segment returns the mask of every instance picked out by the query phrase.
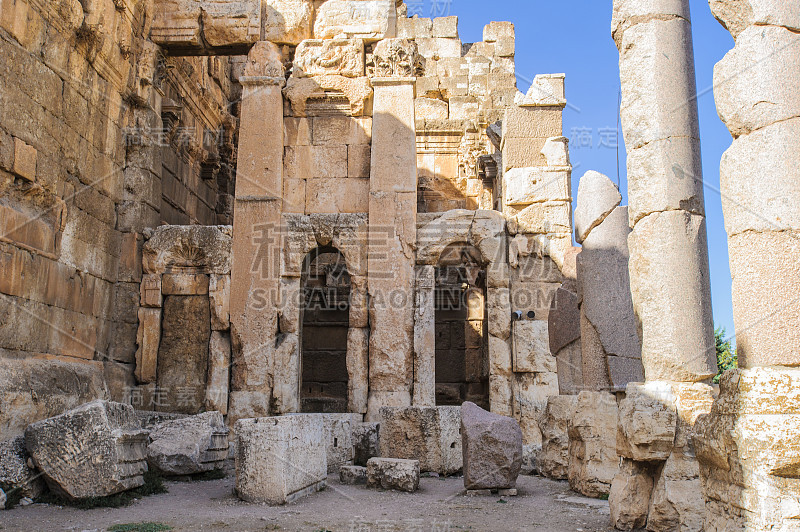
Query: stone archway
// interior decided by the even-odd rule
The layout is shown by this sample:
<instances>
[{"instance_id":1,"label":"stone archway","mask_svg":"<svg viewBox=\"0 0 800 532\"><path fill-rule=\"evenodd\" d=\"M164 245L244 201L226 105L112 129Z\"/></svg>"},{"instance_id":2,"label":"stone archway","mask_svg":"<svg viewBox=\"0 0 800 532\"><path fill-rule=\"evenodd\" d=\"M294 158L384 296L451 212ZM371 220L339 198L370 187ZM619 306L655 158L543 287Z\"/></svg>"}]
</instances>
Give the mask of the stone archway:
<instances>
[{"instance_id":1,"label":"stone archway","mask_svg":"<svg viewBox=\"0 0 800 532\"><path fill-rule=\"evenodd\" d=\"M415 321L414 406L432 406L436 405L435 360L435 268L447 248L454 244L466 244L477 250L476 259L486 272L486 304L488 360L489 404L491 411L508 416L513 415L511 336L511 313L507 256L506 222L502 214L496 211L483 211L453 210L433 219L418 229L417 271Z\"/></svg>"}]
</instances>

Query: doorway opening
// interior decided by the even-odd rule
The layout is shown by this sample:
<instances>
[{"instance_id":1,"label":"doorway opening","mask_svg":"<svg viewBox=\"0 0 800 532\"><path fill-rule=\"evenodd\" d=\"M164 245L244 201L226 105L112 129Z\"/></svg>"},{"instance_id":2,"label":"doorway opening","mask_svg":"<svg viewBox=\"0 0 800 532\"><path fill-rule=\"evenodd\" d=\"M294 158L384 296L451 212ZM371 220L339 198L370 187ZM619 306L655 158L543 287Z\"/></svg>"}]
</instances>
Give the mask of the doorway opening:
<instances>
[{"instance_id":1,"label":"doorway opening","mask_svg":"<svg viewBox=\"0 0 800 532\"><path fill-rule=\"evenodd\" d=\"M465 401L471 401L488 410L489 404L488 325L486 310L486 270L481 265L481 255L477 249L467 244L452 244L444 250L435 271L435 364L436 406L460 405Z\"/></svg>"},{"instance_id":2,"label":"doorway opening","mask_svg":"<svg viewBox=\"0 0 800 532\"><path fill-rule=\"evenodd\" d=\"M301 307L301 374L300 399L301 413L347 413L348 386L347 353L351 281L343 255L334 247L319 247L309 253L304 263L301 281L303 303Z\"/></svg>"}]
</instances>

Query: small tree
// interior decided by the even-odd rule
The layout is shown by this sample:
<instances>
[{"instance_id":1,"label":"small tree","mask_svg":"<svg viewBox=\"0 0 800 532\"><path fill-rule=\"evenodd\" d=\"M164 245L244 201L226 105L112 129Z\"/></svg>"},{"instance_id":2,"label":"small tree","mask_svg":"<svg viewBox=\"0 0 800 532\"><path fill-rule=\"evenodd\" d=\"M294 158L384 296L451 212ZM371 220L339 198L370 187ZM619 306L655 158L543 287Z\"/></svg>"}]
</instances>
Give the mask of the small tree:
<instances>
[{"instance_id":1,"label":"small tree","mask_svg":"<svg viewBox=\"0 0 800 532\"><path fill-rule=\"evenodd\" d=\"M726 339L726 329L723 327L715 329L715 343L717 360L719 372L713 379L713 383L719 383L720 377L726 370L738 368L738 357L730 339Z\"/></svg>"}]
</instances>

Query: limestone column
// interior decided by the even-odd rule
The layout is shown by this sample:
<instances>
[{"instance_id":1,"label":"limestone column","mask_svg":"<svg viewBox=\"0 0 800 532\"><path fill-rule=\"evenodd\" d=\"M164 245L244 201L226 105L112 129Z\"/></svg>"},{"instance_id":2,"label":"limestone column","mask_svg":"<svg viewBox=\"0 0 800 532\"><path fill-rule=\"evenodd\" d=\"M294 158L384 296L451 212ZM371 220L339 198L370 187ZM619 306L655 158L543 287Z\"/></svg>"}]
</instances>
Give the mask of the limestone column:
<instances>
[{"instance_id":1,"label":"limestone column","mask_svg":"<svg viewBox=\"0 0 800 532\"><path fill-rule=\"evenodd\" d=\"M387 39L377 44L374 51L375 75L371 80L374 92L369 211L368 287L371 298L370 316L371 320L369 375L370 386L367 419L378 420L380 406L410 406L413 380L414 298L417 186L416 146L414 105L416 64L418 55L415 42L404 39Z\"/></svg>"},{"instance_id":2,"label":"limestone column","mask_svg":"<svg viewBox=\"0 0 800 532\"><path fill-rule=\"evenodd\" d=\"M625 530L646 523L649 530L701 530L705 512L697 461L691 439L697 417L710 411L714 393L708 382L717 371L712 316L694 64L689 0L667 0L656 2L615 0L612 33L620 53L620 72L622 91L621 117L628 156L629 271L633 308L640 325L645 383L628 383L625 399L621 401L616 443L622 465L613 481L609 499L614 526Z\"/></svg>"},{"instance_id":3,"label":"limestone column","mask_svg":"<svg viewBox=\"0 0 800 532\"><path fill-rule=\"evenodd\" d=\"M701 419L695 440L706 502L706 530L790 530L797 527L800 459L800 257L800 21L800 3L782 2L715 0L710 2L713 13L735 38L735 46L714 68L714 92L718 113L735 139L721 160L721 191L733 281L732 291L739 369L725 373L720 382L720 394L710 414Z\"/></svg>"},{"instance_id":4,"label":"limestone column","mask_svg":"<svg viewBox=\"0 0 800 532\"><path fill-rule=\"evenodd\" d=\"M413 406L435 406L435 278L434 267L430 265L417 266L415 315L414 332L414 368Z\"/></svg>"},{"instance_id":5,"label":"limestone column","mask_svg":"<svg viewBox=\"0 0 800 532\"><path fill-rule=\"evenodd\" d=\"M283 148L283 103L281 90L284 82L281 54L276 46L269 42L259 42L251 49L241 81L243 88L235 198L230 306L233 359L230 416L235 419L270 415L273 381L273 359L278 329L278 316L275 303L280 293L280 256Z\"/></svg>"},{"instance_id":6,"label":"limestone column","mask_svg":"<svg viewBox=\"0 0 800 532\"><path fill-rule=\"evenodd\" d=\"M717 373L711 304L695 77L689 1L642 2L615 0L612 33L620 53L620 72L622 93L621 116L628 156L629 220L632 230L629 240L630 257L629 268L634 310L641 324L642 356L646 379L685 382L701 382Z\"/></svg>"}]
</instances>

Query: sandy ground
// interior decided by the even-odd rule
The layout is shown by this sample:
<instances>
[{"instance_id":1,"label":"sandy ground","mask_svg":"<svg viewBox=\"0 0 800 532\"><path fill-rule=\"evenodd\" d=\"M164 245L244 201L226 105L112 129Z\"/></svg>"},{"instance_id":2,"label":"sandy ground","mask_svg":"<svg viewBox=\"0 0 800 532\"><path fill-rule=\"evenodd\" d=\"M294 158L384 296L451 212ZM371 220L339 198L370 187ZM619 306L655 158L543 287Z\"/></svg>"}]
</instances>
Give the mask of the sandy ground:
<instances>
[{"instance_id":1,"label":"sandy ground","mask_svg":"<svg viewBox=\"0 0 800 532\"><path fill-rule=\"evenodd\" d=\"M102 531L115 524L157 522L172 526L177 531L211 530L216 531L252 531L279 530L311 532L367 532L378 531L451 532L464 530L477 531L610 531L608 502L581 497L570 491L566 482L557 482L530 476L520 476L518 497L471 497L464 495L462 478L423 478L419 492L413 494L368 490L363 486L342 486L335 476L331 476L325 490L285 506L275 507L241 502L233 494L234 478L230 476L221 480L194 482L167 482L169 493L145 498L126 508L84 510L40 504L0 512L0 531Z\"/></svg>"}]
</instances>

